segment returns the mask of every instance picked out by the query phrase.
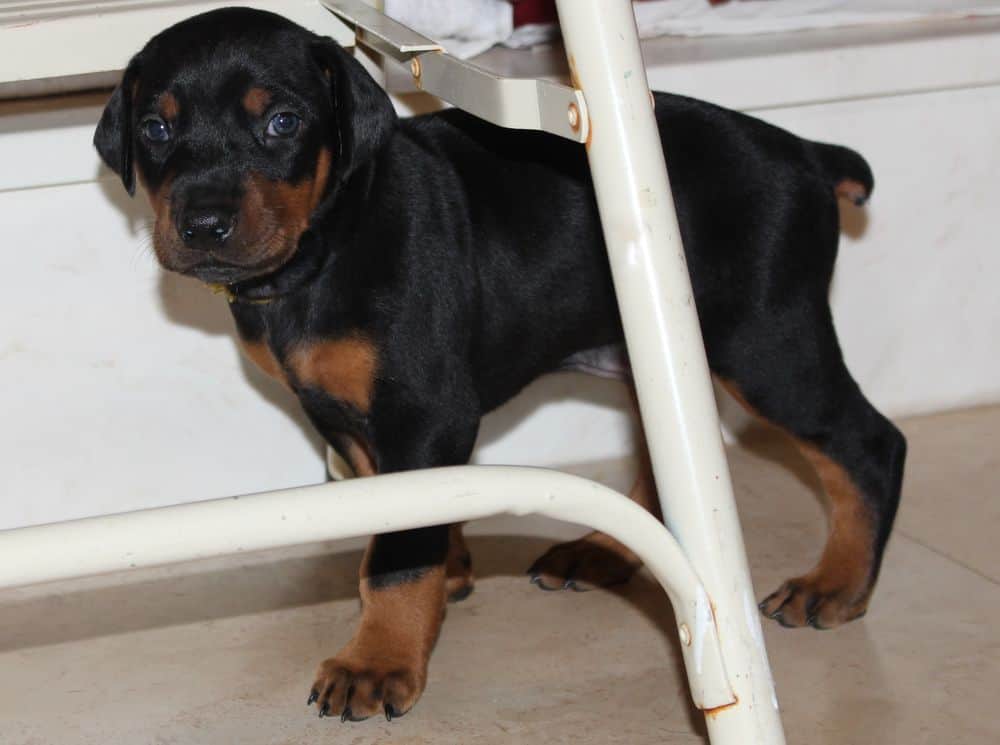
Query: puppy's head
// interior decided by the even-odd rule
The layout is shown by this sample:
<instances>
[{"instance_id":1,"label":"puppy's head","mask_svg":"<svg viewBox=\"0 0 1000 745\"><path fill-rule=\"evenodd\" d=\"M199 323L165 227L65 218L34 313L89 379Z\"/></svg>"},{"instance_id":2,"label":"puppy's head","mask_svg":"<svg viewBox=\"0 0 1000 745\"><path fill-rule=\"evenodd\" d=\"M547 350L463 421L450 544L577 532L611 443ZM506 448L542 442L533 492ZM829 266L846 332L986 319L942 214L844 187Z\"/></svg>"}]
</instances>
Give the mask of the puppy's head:
<instances>
[{"instance_id":1,"label":"puppy's head","mask_svg":"<svg viewBox=\"0 0 1000 745\"><path fill-rule=\"evenodd\" d=\"M294 257L300 239L326 195L364 164L388 138L397 120L387 97L362 67L333 40L315 35L279 16L259 11L234 8L211 12L187 20L155 36L130 62L97 127L94 143L104 162L119 175L130 194L134 193L136 176L145 188L156 215L153 246L162 266L212 283L231 284L273 273Z\"/></svg>"}]
</instances>

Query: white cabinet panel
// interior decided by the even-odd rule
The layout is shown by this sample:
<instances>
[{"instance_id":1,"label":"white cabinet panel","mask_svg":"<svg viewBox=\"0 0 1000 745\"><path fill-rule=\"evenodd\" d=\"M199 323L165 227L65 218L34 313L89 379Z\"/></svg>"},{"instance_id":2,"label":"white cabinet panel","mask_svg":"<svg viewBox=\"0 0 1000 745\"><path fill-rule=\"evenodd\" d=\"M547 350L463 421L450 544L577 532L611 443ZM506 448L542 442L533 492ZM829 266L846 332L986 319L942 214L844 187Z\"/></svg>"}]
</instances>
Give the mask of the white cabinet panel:
<instances>
[{"instance_id":1,"label":"white cabinet panel","mask_svg":"<svg viewBox=\"0 0 1000 745\"><path fill-rule=\"evenodd\" d=\"M129 202L116 183L106 182L0 194L4 234L0 263L0 461L0 528L324 481L323 451L290 394L243 363L232 337L232 324L225 302L191 281L160 272L152 257L140 200Z\"/></svg>"},{"instance_id":2,"label":"white cabinet panel","mask_svg":"<svg viewBox=\"0 0 1000 745\"><path fill-rule=\"evenodd\" d=\"M1000 86L766 112L765 117L804 136L848 144L867 156L875 175L875 194L865 214L868 223L858 238L843 237L832 294L835 319L848 363L867 394L879 406L892 413L916 413L1000 401L1000 301L997 288L1000 266L998 243L1000 191Z\"/></svg>"},{"instance_id":3,"label":"white cabinet panel","mask_svg":"<svg viewBox=\"0 0 1000 745\"><path fill-rule=\"evenodd\" d=\"M198 13L235 4L218 0L68 0L64 3L45 0L23 0L18 2L0 4L0 83L22 83L39 79L89 75L122 69L129 59L151 37L166 27ZM244 0L237 4L278 12L318 33L334 37L343 44L353 44L353 33L314 0Z\"/></svg>"}]
</instances>

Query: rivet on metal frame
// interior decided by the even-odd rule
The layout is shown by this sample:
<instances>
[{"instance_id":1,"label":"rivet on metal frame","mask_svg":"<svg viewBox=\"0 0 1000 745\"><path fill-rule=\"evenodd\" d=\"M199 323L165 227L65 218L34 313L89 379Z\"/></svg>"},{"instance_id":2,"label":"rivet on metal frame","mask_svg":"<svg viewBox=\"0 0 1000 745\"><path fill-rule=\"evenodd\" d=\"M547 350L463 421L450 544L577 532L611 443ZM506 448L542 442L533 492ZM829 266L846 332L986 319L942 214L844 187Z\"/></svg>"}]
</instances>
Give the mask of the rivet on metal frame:
<instances>
[{"instance_id":1,"label":"rivet on metal frame","mask_svg":"<svg viewBox=\"0 0 1000 745\"><path fill-rule=\"evenodd\" d=\"M417 57L413 57L410 62L410 69L416 85L420 88L421 66L420 59Z\"/></svg>"},{"instance_id":2,"label":"rivet on metal frame","mask_svg":"<svg viewBox=\"0 0 1000 745\"><path fill-rule=\"evenodd\" d=\"M580 113L577 104L571 103L568 108L567 114L569 123L573 131L578 131L580 126Z\"/></svg>"},{"instance_id":3,"label":"rivet on metal frame","mask_svg":"<svg viewBox=\"0 0 1000 745\"><path fill-rule=\"evenodd\" d=\"M679 627L679 632L680 640L683 646L689 646L692 641L692 637L689 629L687 624L682 623Z\"/></svg>"}]
</instances>

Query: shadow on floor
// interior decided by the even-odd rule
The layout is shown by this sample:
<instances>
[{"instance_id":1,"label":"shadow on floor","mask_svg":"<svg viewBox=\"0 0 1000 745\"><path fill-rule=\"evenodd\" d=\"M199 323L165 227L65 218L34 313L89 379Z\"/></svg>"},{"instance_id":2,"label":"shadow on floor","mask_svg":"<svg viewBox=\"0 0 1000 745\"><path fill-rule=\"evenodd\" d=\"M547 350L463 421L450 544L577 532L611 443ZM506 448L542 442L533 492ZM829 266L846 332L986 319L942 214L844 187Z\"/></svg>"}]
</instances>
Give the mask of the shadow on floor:
<instances>
[{"instance_id":1,"label":"shadow on floor","mask_svg":"<svg viewBox=\"0 0 1000 745\"><path fill-rule=\"evenodd\" d=\"M206 567L207 562L186 565L181 571L149 579L136 575L136 580L77 590L70 584L51 585L51 591L22 598L0 599L0 652L63 643L356 598L358 568L363 552L353 551L264 561L247 556L240 565ZM533 561L552 545L552 541L534 537L490 535L467 537L478 582L494 577L522 576ZM642 572L625 585L610 589L658 627L674 665L683 666L673 613L667 597L654 581ZM703 718L692 707L691 727L704 734Z\"/></svg>"}]
</instances>

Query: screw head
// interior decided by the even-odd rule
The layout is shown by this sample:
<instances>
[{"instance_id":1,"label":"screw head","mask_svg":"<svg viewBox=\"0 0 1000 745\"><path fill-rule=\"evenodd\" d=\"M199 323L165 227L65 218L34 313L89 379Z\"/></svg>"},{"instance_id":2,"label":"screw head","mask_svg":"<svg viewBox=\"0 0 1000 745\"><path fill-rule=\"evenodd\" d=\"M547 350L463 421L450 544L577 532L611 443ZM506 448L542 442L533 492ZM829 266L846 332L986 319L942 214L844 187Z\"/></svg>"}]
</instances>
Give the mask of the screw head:
<instances>
[{"instance_id":1,"label":"screw head","mask_svg":"<svg viewBox=\"0 0 1000 745\"><path fill-rule=\"evenodd\" d=\"M580 122L580 115L578 107L575 103L571 103L568 108L568 120L571 128L575 130L579 128Z\"/></svg>"},{"instance_id":2,"label":"screw head","mask_svg":"<svg viewBox=\"0 0 1000 745\"><path fill-rule=\"evenodd\" d=\"M414 78L419 78L421 74L421 64L419 58L415 57L411 59L410 66L411 73Z\"/></svg>"},{"instance_id":3,"label":"screw head","mask_svg":"<svg viewBox=\"0 0 1000 745\"><path fill-rule=\"evenodd\" d=\"M679 628L679 632L681 643L685 646L689 646L692 640L690 630L686 624L682 623Z\"/></svg>"}]
</instances>

